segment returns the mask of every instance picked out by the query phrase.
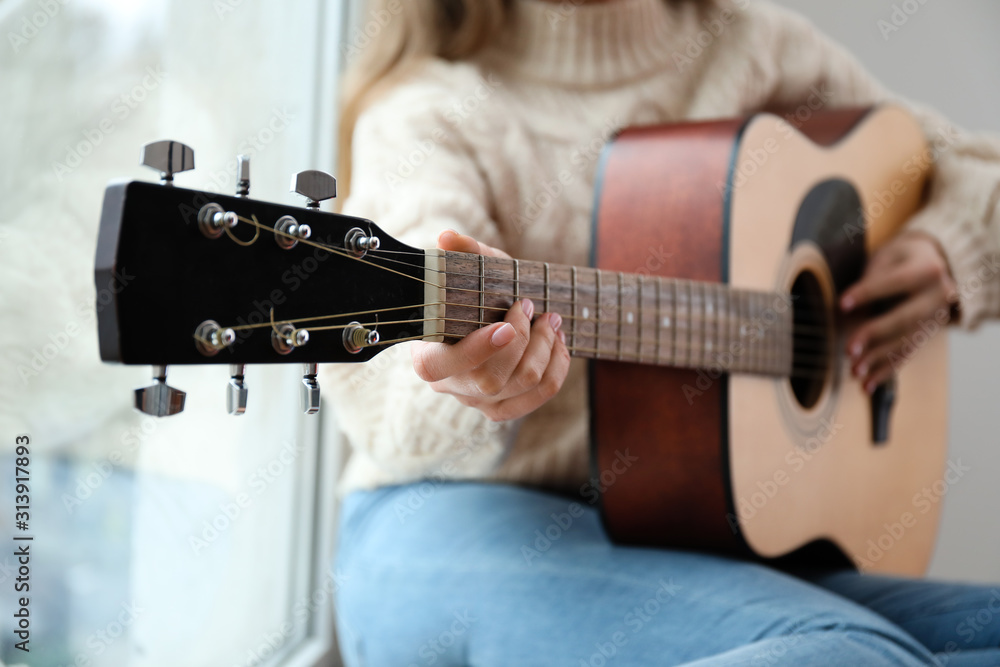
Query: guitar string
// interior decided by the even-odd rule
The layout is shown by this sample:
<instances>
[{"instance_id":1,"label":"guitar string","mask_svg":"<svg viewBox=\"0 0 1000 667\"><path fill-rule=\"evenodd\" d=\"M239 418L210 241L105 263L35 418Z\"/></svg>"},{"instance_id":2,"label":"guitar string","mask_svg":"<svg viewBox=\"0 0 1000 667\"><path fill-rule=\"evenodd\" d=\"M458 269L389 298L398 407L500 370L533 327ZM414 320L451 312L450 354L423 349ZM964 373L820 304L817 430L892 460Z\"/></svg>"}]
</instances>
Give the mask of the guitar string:
<instances>
[{"instance_id":1,"label":"guitar string","mask_svg":"<svg viewBox=\"0 0 1000 667\"><path fill-rule=\"evenodd\" d=\"M657 337L638 336L634 337L613 336L606 334L597 335L597 328L601 326L618 326L622 324L619 320L601 320L565 315L562 319L575 320L594 324L594 335L578 330L566 333L570 335L606 340L627 342L639 345L656 345L663 333L671 328L661 328L661 334ZM418 305L366 310L341 314L277 320L275 324L296 324L387 312L420 308L422 304ZM404 324L410 322L441 321L474 324L480 327L498 322L503 320L489 321L442 317L404 320L358 323L365 327L383 324ZM801 348L803 342L813 343L820 340L820 344L811 349L817 351L826 349L827 336L792 335L792 343ZM764 332L746 344L751 344L768 336L768 332L773 330L780 335L789 333L787 326L773 327L760 327ZM273 327L270 321L265 323L238 325L230 327L233 331ZM352 324L339 325L295 327L309 331L345 329ZM742 334L734 341L728 336L723 336L728 340L723 342L723 348L736 342L751 338L753 334ZM689 331L695 328L696 322L688 322L686 326L675 325L673 329ZM473 308L471 306L449 302L438 302L431 305L448 305ZM702 345L692 344L685 347L689 350L696 350L706 347ZM506 312L504 308L486 306L486 309ZM723 327L715 326L717 331ZM708 320L700 322L707 324ZM721 320L715 320L717 325ZM640 327L634 324L628 326Z\"/></svg>"},{"instance_id":2,"label":"guitar string","mask_svg":"<svg viewBox=\"0 0 1000 667\"><path fill-rule=\"evenodd\" d=\"M479 294L514 298L516 294L458 287L450 287L377 264L337 247L315 242L308 239L300 239L288 233L263 224L255 219L251 220L239 215L240 220L246 222L257 229L254 239L246 244L251 245L257 238L261 229L331 253L352 260L441 289L468 292ZM774 292L757 292L746 290L741 290L737 292L749 295L754 294L765 294L782 300L783 294ZM437 269L431 270L441 274L480 278L479 274L465 274ZM425 256L423 252L374 250L368 253L374 255L383 252L407 253L416 256ZM394 261L413 268L426 268L418 265L382 257L382 261ZM575 304L575 300L549 299L550 303L554 302L568 304ZM714 284L682 279L676 279L683 283ZM542 285L547 283L535 281ZM472 257L478 256L465 253Z\"/></svg>"},{"instance_id":3,"label":"guitar string","mask_svg":"<svg viewBox=\"0 0 1000 667\"><path fill-rule=\"evenodd\" d=\"M824 372L817 372L816 368L793 366L790 372L772 373L760 368L761 364L753 364L748 372L737 368L736 373L758 374L773 377L781 377L811 379L821 379L831 376L830 365L821 366ZM617 352L611 353L595 348L568 345L567 349L571 352L579 352L589 355L596 360L621 361L638 361L645 358L635 352L623 352L620 359ZM458 334L442 333L444 334L426 334L382 341L371 347L390 345L440 336L459 339L465 337ZM678 366L675 362L652 364L667 367L679 367L691 370L717 367L710 364L706 366L682 365ZM732 369L724 369L720 364L718 367L728 373ZM600 356L606 354L606 359Z\"/></svg>"},{"instance_id":4,"label":"guitar string","mask_svg":"<svg viewBox=\"0 0 1000 667\"><path fill-rule=\"evenodd\" d=\"M445 301L440 301L427 304L421 303L404 306L390 307L326 315L287 319L281 319L278 323L294 324L331 319L336 319L401 310L419 309L428 306L441 305L478 310L488 310L506 313L510 308L491 306L481 306ZM568 314L559 314L563 320L578 321L585 323L592 323L598 326L617 326L621 324L638 327L638 322L624 323L615 319L599 319ZM777 321L771 326L743 322L746 318L731 320L731 324L738 324L740 329L748 326L766 331L777 328L787 328L787 326L776 327ZM270 327L269 321L260 323L237 325L221 328L230 328L234 331ZM698 317L689 321L689 325L697 323L724 322L722 318L714 317L710 319ZM484 320L459 320L463 322L476 323L483 326L503 320L498 319L494 321ZM659 315L651 317L655 329ZM685 322L684 318L671 318L675 322ZM814 331L826 332L825 328L813 328ZM827 336L816 336L815 339L823 339ZM660 329L668 330L672 327L668 326ZM675 324L673 328L681 328ZM308 330L316 327L307 327Z\"/></svg>"},{"instance_id":5,"label":"guitar string","mask_svg":"<svg viewBox=\"0 0 1000 667\"><path fill-rule=\"evenodd\" d=\"M717 283L680 277L662 276L649 276L644 280L661 280L672 281L682 284L686 283L697 284L715 287L725 287L727 293L741 295L761 295L774 296L782 300L790 294L779 292L772 292L764 290L753 290L742 288L735 288L725 283ZM535 285L542 289L549 284L542 280L503 278L488 278L500 282L515 282L519 285ZM394 254L403 254L421 258L425 257L425 251L398 251L378 249L369 252L376 255L389 253ZM481 278L479 273L467 273L437 269L430 270L448 276L467 277L477 279ZM814 305L818 303L824 305L828 302L823 299L816 299L800 295L792 298ZM585 267L592 271L600 271L607 274L640 275L604 269L597 269L593 267ZM420 268L418 265L385 257L380 257L381 259L408 266ZM570 270L576 267L557 265L550 268L557 269ZM478 257L478 255L453 251L448 251L460 255L465 255L469 257ZM563 290L570 289L563 284L551 286L557 289ZM515 261L512 259L487 257L487 259L498 259L502 261ZM525 260L538 264L544 263L534 260ZM577 287L590 288L595 286L582 285ZM639 286L638 280L634 286ZM539 294L536 298L542 298Z\"/></svg>"},{"instance_id":6,"label":"guitar string","mask_svg":"<svg viewBox=\"0 0 1000 667\"><path fill-rule=\"evenodd\" d=\"M634 347L655 346L660 342L657 338L600 334L595 330L593 334L585 332L575 332L578 338L589 338L599 342L608 342L615 343L620 341ZM446 321L471 324L482 326L485 322L474 320L465 320L458 318L424 318L405 320L365 322L361 326L370 326L417 323L429 321ZM703 358L726 353L713 352L709 346L696 344L674 344L672 346L674 358L677 352L686 352L688 357L699 357ZM748 341L740 339L739 342L744 345L752 345L759 342L766 347L769 343L772 349L759 349L756 353L778 354L787 353L787 349L784 345L780 350L773 350L773 341L764 342L762 338ZM270 327L277 335L281 335L276 325L290 322L273 320L273 308L271 322L255 325L247 325L255 328ZM799 354L793 355L793 359L804 360L814 364L827 358L824 356L810 356ZM307 328L306 331L318 331L346 329L351 324ZM730 352L736 359L744 357L744 353L732 353L733 340L729 345ZM814 370L820 368L824 368L826 364L820 364L809 367L803 366L803 370ZM644 358L640 351L628 353L635 358ZM811 351L827 352L827 346L822 346ZM427 336L443 335L462 337L456 334L446 333L442 334L427 334ZM211 345L211 341L195 336L196 340L200 340L207 345ZM662 359L662 355L648 355L651 359L655 358L658 362ZM745 348L748 354L752 354L753 350ZM749 365L760 366L749 361ZM618 355L617 351L608 354ZM723 345L724 352L727 347Z\"/></svg>"},{"instance_id":7,"label":"guitar string","mask_svg":"<svg viewBox=\"0 0 1000 667\"><path fill-rule=\"evenodd\" d=\"M226 227L226 230L231 239L241 245L246 246L251 245L259 239L260 230L263 228L277 235L281 235L336 255L355 260L365 264L371 266L427 284L444 289L473 292L484 295L490 294L513 298L517 295L501 293L452 287L448 288L424 279L394 270L388 267L383 266L367 261L362 258L334 247L319 243L313 242L307 239L299 239L285 232L261 224L254 215L251 220L239 215L239 219L249 224L255 228L255 236L250 240L244 242L235 237L230 228ZM700 313L693 312L694 308L689 314L693 322L702 323L707 323L709 320ZM555 299L545 299L550 302L555 301L570 304L576 306L578 299L568 301ZM423 253L412 252L407 254L423 256ZM446 275L450 275L449 271L441 271L437 271ZM777 298L781 298L781 294L771 293ZM702 303L708 303L708 299L701 299ZM694 345L689 346L692 350L697 349ZM418 266L407 264L415 269ZM477 322L480 326L486 322ZM692 302L700 299L690 299ZM615 323L621 326L621 321ZM604 336L597 336L597 338L604 338ZM382 257L383 261L389 258ZM451 272L451 274L457 274L457 272ZM338 315L334 315L330 317L338 317ZM797 325L801 331L801 325ZM596 309L601 306L595 305ZM750 291L746 294L752 294ZM586 320L590 318L582 318Z\"/></svg>"}]
</instances>

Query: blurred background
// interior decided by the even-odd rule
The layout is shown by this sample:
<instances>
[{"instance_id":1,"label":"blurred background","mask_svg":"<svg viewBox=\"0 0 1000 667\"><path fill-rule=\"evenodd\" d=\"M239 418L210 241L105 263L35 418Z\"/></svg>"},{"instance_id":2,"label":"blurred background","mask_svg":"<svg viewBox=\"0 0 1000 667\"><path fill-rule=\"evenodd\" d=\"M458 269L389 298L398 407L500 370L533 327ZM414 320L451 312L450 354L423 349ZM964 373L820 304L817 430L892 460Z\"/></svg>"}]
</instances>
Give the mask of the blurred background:
<instances>
[{"instance_id":1,"label":"blurred background","mask_svg":"<svg viewBox=\"0 0 1000 667\"><path fill-rule=\"evenodd\" d=\"M339 583L329 564L335 541L335 481L345 452L327 410L305 419L298 408L296 368L251 367L249 410L240 420L225 414L223 368L172 368L167 381L189 393L185 413L158 421L131 410L131 390L149 383L149 369L104 365L98 359L94 307L103 286L94 287L93 261L103 188L111 178L156 179L156 174L137 166L142 144L167 137L195 148L197 169L177 176L178 186L233 193L236 154L251 155L251 196L292 205L302 202L287 190L290 174L306 168L334 171L336 96L341 68L381 30L359 0L211 0L0 0L0 147L0 317L0 494L5 509L13 506L14 435L29 433L32 439L32 652L27 656L13 648L9 613L0 618L0 661L40 666L337 665L331 598ZM851 49L889 88L936 107L965 128L1000 131L1000 41L1000 6L993 0L931 0L896 3L885 0L783 0ZM974 333L951 336L951 455L973 469L947 493L941 537L930 575L954 579L1000 582L1000 535L995 520L1000 476L1000 327L991 324ZM15 560L6 547L0 555L0 609L13 609ZM0 514L0 540L10 545L10 511ZM245 493L251 502L235 512L232 500ZM892 14L903 5L912 10L901 23Z\"/></svg>"}]
</instances>

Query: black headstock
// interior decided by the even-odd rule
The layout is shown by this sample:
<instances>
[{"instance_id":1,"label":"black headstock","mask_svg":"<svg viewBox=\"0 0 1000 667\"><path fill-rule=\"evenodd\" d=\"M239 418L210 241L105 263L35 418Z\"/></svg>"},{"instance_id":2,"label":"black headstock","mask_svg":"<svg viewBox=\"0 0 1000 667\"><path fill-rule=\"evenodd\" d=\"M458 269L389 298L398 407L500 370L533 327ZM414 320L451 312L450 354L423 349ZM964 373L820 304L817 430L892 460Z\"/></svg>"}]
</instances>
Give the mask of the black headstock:
<instances>
[{"instance_id":1,"label":"black headstock","mask_svg":"<svg viewBox=\"0 0 1000 667\"><path fill-rule=\"evenodd\" d=\"M172 364L344 363L366 361L393 343L424 336L425 252L398 242L369 220L320 211L312 197L327 198L334 194L310 195L310 207L303 208L175 187L168 161L162 183L130 182L110 184L106 190L100 226L95 274L99 298L97 306L101 358L106 361L161 366ZM303 194L323 190L325 174L302 171L292 187Z\"/></svg>"}]
</instances>

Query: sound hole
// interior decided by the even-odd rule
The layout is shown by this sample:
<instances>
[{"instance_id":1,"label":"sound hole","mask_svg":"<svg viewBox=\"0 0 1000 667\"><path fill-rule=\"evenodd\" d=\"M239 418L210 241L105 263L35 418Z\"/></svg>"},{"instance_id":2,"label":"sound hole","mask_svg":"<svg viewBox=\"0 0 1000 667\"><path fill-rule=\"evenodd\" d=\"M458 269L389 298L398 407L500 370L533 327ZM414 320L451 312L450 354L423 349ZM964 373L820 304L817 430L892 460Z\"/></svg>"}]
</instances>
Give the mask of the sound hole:
<instances>
[{"instance_id":1,"label":"sound hole","mask_svg":"<svg viewBox=\"0 0 1000 667\"><path fill-rule=\"evenodd\" d=\"M822 289L816 275L810 271L803 271L796 279L792 287L794 323L793 328L793 360L791 385L795 398L804 409L812 408L818 401L829 373L830 347L829 335L830 327L828 310L825 304Z\"/></svg>"}]
</instances>

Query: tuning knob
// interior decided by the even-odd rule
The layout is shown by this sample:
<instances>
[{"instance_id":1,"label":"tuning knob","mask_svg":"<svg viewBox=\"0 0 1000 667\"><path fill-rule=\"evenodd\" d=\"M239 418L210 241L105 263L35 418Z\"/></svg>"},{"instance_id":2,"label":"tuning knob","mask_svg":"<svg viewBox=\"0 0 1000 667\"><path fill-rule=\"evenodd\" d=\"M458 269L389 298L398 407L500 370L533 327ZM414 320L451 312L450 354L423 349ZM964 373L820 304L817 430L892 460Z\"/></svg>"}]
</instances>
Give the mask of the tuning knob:
<instances>
[{"instance_id":1,"label":"tuning knob","mask_svg":"<svg viewBox=\"0 0 1000 667\"><path fill-rule=\"evenodd\" d=\"M166 365L153 366L153 374L154 384L148 387L135 390L135 408L143 413L158 417L170 416L182 412L184 408L186 393L166 384Z\"/></svg>"},{"instance_id":2,"label":"tuning knob","mask_svg":"<svg viewBox=\"0 0 1000 667\"><path fill-rule=\"evenodd\" d=\"M241 364L234 364L230 365L231 378L227 386L227 410L230 415L238 416L244 414L246 409L248 394L248 389L246 385L244 376L245 372L245 365Z\"/></svg>"},{"instance_id":3,"label":"tuning knob","mask_svg":"<svg viewBox=\"0 0 1000 667\"><path fill-rule=\"evenodd\" d=\"M246 155L237 155L237 196L243 198L248 197L250 185L250 157Z\"/></svg>"},{"instance_id":4,"label":"tuning knob","mask_svg":"<svg viewBox=\"0 0 1000 667\"><path fill-rule=\"evenodd\" d=\"M336 178L324 172L316 170L306 170L293 175L291 183L290 190L307 198L307 208L318 208L320 202L328 199L335 198L337 193L336 184Z\"/></svg>"},{"instance_id":5,"label":"tuning knob","mask_svg":"<svg viewBox=\"0 0 1000 667\"><path fill-rule=\"evenodd\" d=\"M161 173L161 182L165 185L172 185L174 174L194 169L194 150L180 142L169 140L163 140L144 145L141 154L141 164L156 170Z\"/></svg>"},{"instance_id":6,"label":"tuning knob","mask_svg":"<svg viewBox=\"0 0 1000 667\"><path fill-rule=\"evenodd\" d=\"M304 375L302 380L301 399L302 408L305 414L315 414L319 412L320 406L320 390L317 379L317 364L304 364Z\"/></svg>"}]
</instances>

